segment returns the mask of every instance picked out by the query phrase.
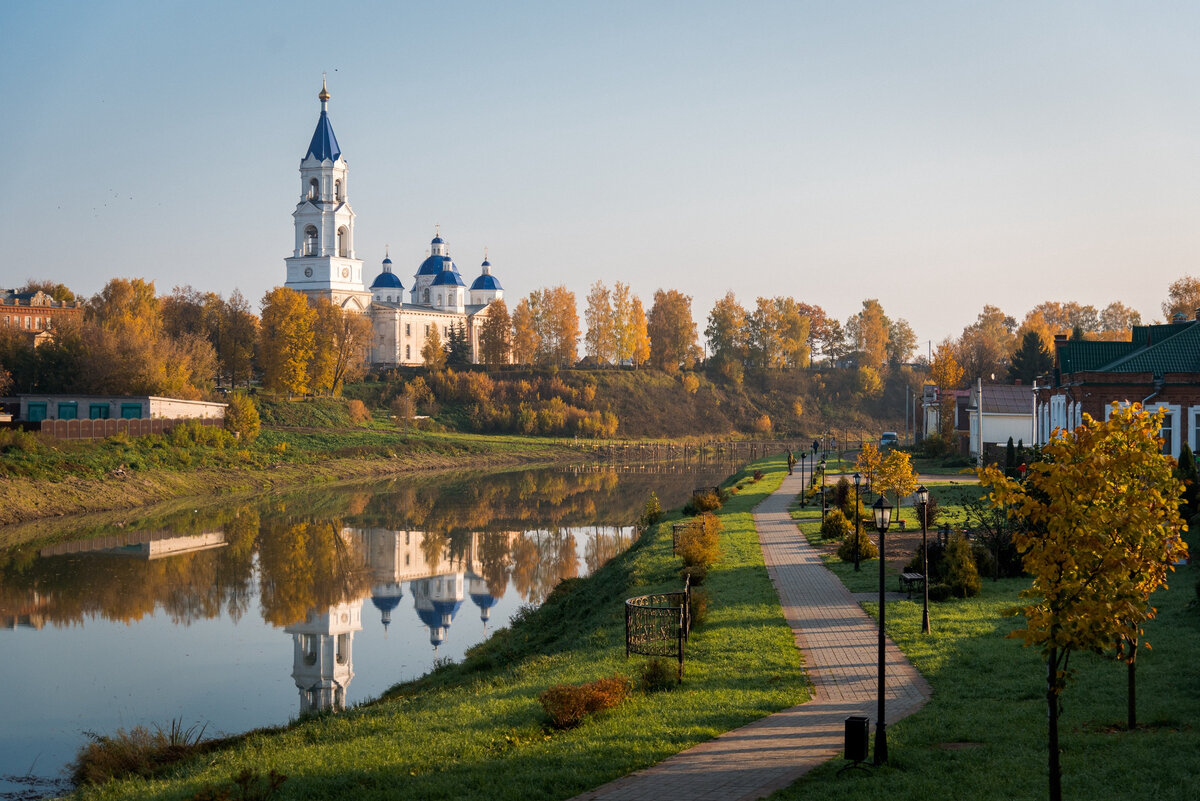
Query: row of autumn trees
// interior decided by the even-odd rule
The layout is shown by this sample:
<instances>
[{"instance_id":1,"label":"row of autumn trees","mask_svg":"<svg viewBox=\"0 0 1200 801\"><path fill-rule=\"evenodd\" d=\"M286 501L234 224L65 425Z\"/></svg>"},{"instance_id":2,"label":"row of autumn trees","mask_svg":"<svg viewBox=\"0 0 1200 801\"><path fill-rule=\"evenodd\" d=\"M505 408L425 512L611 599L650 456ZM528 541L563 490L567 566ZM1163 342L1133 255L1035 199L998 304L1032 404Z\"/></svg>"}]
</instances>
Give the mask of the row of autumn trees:
<instances>
[{"instance_id":1,"label":"row of autumn trees","mask_svg":"<svg viewBox=\"0 0 1200 801\"><path fill-rule=\"evenodd\" d=\"M345 382L361 374L371 331L367 319L322 301L312 306L302 294L280 287L263 297L261 320L240 292L234 291L229 298L178 286L168 295L158 296L153 283L136 278L110 280L100 292L85 301L82 321L57 325L53 340L35 348L20 332L0 331L0 374L17 392L72 392L161 395L191 399L203 397L217 384L247 385L258 375L267 389L290 393L334 393ZM74 300L70 290L57 284L57 299Z\"/></svg>"},{"instance_id":2,"label":"row of autumn trees","mask_svg":"<svg viewBox=\"0 0 1200 801\"><path fill-rule=\"evenodd\" d=\"M704 333L710 359L721 368L741 367L782 368L811 366L818 352L830 366L847 361L875 367L908 361L916 347L916 337L906 320L888 318L877 299L864 300L862 311L850 316L844 325L817 306L786 297L758 298L752 311L746 309L730 291L711 310ZM669 371L690 367L705 357L692 311L692 298L676 290L656 290L648 313L628 285L617 281L611 289L599 280L589 288L584 316L588 331L582 336L586 361L592 365L623 364L637 367L644 364ZM575 294L561 286L536 291L519 301L510 316L504 301L494 301L481 334L481 360L490 365L507 363L569 366L576 362L581 334Z\"/></svg>"}]
</instances>

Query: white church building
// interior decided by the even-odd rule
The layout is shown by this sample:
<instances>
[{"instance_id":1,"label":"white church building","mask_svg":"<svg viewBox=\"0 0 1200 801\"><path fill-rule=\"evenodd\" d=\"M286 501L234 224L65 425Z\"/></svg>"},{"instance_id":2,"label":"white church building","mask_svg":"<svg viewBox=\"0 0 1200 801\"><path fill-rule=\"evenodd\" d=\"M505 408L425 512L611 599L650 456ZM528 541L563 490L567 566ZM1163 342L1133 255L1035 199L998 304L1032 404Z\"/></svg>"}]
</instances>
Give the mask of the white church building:
<instances>
[{"instance_id":1,"label":"white church building","mask_svg":"<svg viewBox=\"0 0 1200 801\"><path fill-rule=\"evenodd\" d=\"M423 364L421 351L435 326L443 344L447 343L452 328L464 327L471 345L471 362L480 362L480 333L492 301L503 298L503 288L493 274L485 252L480 275L467 287L439 231L435 231L429 253L416 271L405 302L405 287L392 269L390 257L385 253L380 273L367 285L363 266L354 249L355 216L348 199L349 166L342 155L328 115L329 94L323 80L320 117L305 156L300 163L300 199L293 214L295 231L294 254L286 260L286 287L303 293L313 301L324 298L348 311L367 314L372 321L373 333L369 362L378 366Z\"/></svg>"}]
</instances>

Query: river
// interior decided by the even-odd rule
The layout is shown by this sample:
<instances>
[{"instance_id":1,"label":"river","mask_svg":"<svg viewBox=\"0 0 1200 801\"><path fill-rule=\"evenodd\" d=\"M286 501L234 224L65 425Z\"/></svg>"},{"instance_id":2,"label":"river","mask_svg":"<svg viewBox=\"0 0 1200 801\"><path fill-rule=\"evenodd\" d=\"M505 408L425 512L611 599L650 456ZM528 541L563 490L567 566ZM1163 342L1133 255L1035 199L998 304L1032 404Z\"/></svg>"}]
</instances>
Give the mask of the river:
<instances>
[{"instance_id":1,"label":"river","mask_svg":"<svg viewBox=\"0 0 1200 801\"><path fill-rule=\"evenodd\" d=\"M731 468L712 464L661 463L645 465L426 475L276 495L136 519L97 530L73 531L68 520L53 545L26 545L0 552L0 681L9 695L0 722L0 799L30 798L62 790L64 770L90 732L104 734L137 726L170 728L172 721L210 736L287 722L309 711L336 711L374 698L398 682L421 676L442 659L458 660L527 604L539 604L560 579L587 575L628 547L635 535L633 524L652 491L667 509L684 503L694 488L719 483Z\"/></svg>"}]
</instances>

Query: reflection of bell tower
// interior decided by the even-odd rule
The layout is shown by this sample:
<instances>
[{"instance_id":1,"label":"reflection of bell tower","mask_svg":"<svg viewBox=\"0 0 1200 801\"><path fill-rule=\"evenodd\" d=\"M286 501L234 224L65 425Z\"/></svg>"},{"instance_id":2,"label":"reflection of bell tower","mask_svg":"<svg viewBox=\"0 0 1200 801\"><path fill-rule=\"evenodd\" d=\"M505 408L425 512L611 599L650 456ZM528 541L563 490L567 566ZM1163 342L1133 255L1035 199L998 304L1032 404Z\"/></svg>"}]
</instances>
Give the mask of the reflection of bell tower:
<instances>
[{"instance_id":1,"label":"reflection of bell tower","mask_svg":"<svg viewBox=\"0 0 1200 801\"><path fill-rule=\"evenodd\" d=\"M413 581L411 585L414 597L414 603L418 616L430 631L430 641L436 650L445 639L449 628L465 597L464 578L462 573L447 573Z\"/></svg>"},{"instance_id":2,"label":"reflection of bell tower","mask_svg":"<svg viewBox=\"0 0 1200 801\"><path fill-rule=\"evenodd\" d=\"M391 613L399 604L402 598L402 578L405 562L405 551L402 539L408 538L406 533L383 529L357 529L360 539L364 546L367 564L372 571L371 602L380 613L385 635L391 620Z\"/></svg>"},{"instance_id":3,"label":"reflection of bell tower","mask_svg":"<svg viewBox=\"0 0 1200 801\"><path fill-rule=\"evenodd\" d=\"M311 712L344 710L346 702L346 690L354 675L352 664L352 644L354 632L362 630L361 619L362 599L329 607L323 614L311 609L305 621L285 628L292 635L294 646L294 663L292 675L300 694L300 710L302 715Z\"/></svg>"},{"instance_id":4,"label":"reflection of bell tower","mask_svg":"<svg viewBox=\"0 0 1200 801\"><path fill-rule=\"evenodd\" d=\"M485 628L490 618L491 608L498 602L498 598L491 593L486 580L471 572L468 576L468 590L471 600L480 610L480 616Z\"/></svg>"}]
</instances>

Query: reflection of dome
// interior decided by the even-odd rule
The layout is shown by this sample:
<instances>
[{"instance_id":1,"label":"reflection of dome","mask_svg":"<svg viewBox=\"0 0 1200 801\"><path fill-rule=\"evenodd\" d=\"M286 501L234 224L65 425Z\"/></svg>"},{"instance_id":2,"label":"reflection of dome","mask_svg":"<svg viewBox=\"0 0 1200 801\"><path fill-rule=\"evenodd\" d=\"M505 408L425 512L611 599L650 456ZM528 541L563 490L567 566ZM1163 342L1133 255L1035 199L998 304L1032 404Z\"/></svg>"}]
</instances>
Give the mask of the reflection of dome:
<instances>
[{"instance_id":1,"label":"reflection of dome","mask_svg":"<svg viewBox=\"0 0 1200 801\"><path fill-rule=\"evenodd\" d=\"M402 596L400 584L379 587L372 595L371 599L372 603L381 613L381 622L386 630L391 621L391 613L400 603Z\"/></svg>"},{"instance_id":2,"label":"reflection of dome","mask_svg":"<svg viewBox=\"0 0 1200 801\"><path fill-rule=\"evenodd\" d=\"M481 620L486 623L490 617L490 610L499 600L489 593L471 593L470 598L481 611Z\"/></svg>"}]
</instances>

